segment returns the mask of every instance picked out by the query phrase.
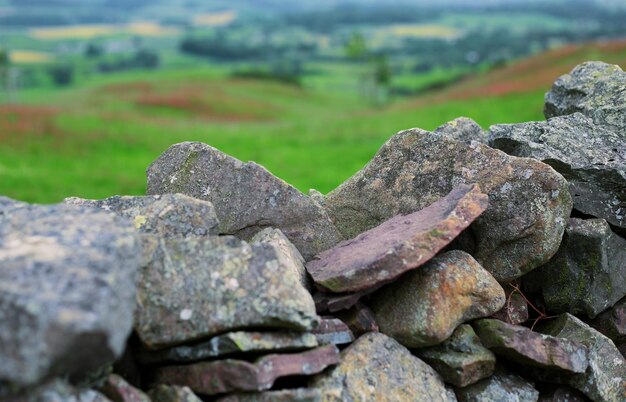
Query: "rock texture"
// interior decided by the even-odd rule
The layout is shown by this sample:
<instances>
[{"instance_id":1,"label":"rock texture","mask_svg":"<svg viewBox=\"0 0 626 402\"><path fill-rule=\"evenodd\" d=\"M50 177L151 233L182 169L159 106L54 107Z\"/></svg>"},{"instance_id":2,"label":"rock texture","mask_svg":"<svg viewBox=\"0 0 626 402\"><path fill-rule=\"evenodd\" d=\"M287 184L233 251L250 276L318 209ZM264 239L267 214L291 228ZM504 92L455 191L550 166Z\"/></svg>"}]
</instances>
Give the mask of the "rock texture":
<instances>
[{"instance_id":1,"label":"rock texture","mask_svg":"<svg viewBox=\"0 0 626 402\"><path fill-rule=\"evenodd\" d=\"M626 297L622 299L612 307L598 315L591 323L594 328L615 342L626 342Z\"/></svg>"},{"instance_id":2,"label":"rock texture","mask_svg":"<svg viewBox=\"0 0 626 402\"><path fill-rule=\"evenodd\" d=\"M89 389L77 388L60 379L55 379L33 390L27 395L18 396L13 398L6 399L7 402L118 402L112 401L105 397L102 393Z\"/></svg>"},{"instance_id":3,"label":"rock texture","mask_svg":"<svg viewBox=\"0 0 626 402\"><path fill-rule=\"evenodd\" d=\"M80 377L87 371L109 363L122 354L128 336L132 328L132 318L135 302L137 272L139 267L140 243L132 225L111 214L84 208L57 206L24 206L11 210L0 224L0 397L12 389L34 384L54 374L60 374Z\"/></svg>"},{"instance_id":4,"label":"rock texture","mask_svg":"<svg viewBox=\"0 0 626 402\"><path fill-rule=\"evenodd\" d=\"M533 385L517 375L499 370L493 376L466 387L456 389L456 395L459 402L501 402L505 401L526 402L537 402L539 397L539 392L535 389Z\"/></svg>"},{"instance_id":5,"label":"rock texture","mask_svg":"<svg viewBox=\"0 0 626 402\"><path fill-rule=\"evenodd\" d=\"M303 288L294 272L282 265L275 248L267 244L250 245L233 237L204 237L193 237L162 239L152 258L152 263L142 270L135 321L135 328L142 341L150 348L161 348L210 337L229 330L254 327L283 328L299 330L311 330L318 322L314 303L309 293Z\"/></svg>"},{"instance_id":6,"label":"rock texture","mask_svg":"<svg viewBox=\"0 0 626 402\"><path fill-rule=\"evenodd\" d=\"M452 139L468 144L472 144L472 142L477 142L485 144L488 142L488 137L486 132L472 119L465 117L460 117L441 125L432 133L436 135L446 136Z\"/></svg>"},{"instance_id":7,"label":"rock texture","mask_svg":"<svg viewBox=\"0 0 626 402\"><path fill-rule=\"evenodd\" d=\"M360 171L326 196L326 206L338 228L346 238L351 238L398 214L408 214L432 204L460 184L477 183L482 191L489 195L489 206L470 228L470 239L475 243L473 255L500 282L508 282L547 262L558 248L572 205L566 182L563 177L547 165L531 159L512 157L481 144L468 145L445 137L435 136L418 128L398 133L384 144L373 159Z\"/></svg>"},{"instance_id":8,"label":"rock texture","mask_svg":"<svg viewBox=\"0 0 626 402\"><path fill-rule=\"evenodd\" d=\"M371 306L380 327L380 331L394 338L407 347L417 348L435 345L447 339L459 324L474 319L488 316L501 309L505 302L504 291L497 281L468 254L461 251L450 251L436 257L423 267L409 273L396 282L376 292L372 297Z\"/></svg>"},{"instance_id":9,"label":"rock texture","mask_svg":"<svg viewBox=\"0 0 626 402\"><path fill-rule=\"evenodd\" d=\"M305 265L317 285L330 292L356 292L378 287L395 279L403 273L416 268L428 261L474 221L487 207L488 198L477 186L462 185L452 190L447 196L423 209L407 215L398 215L348 241L341 242L335 247L320 254Z\"/></svg>"},{"instance_id":10,"label":"rock texture","mask_svg":"<svg viewBox=\"0 0 626 402\"><path fill-rule=\"evenodd\" d=\"M448 339L436 346L415 351L418 356L436 370L446 382L458 387L464 387L491 376L494 372L496 363L495 355L488 349L483 346L470 325L461 324Z\"/></svg>"},{"instance_id":11,"label":"rock texture","mask_svg":"<svg viewBox=\"0 0 626 402\"><path fill-rule=\"evenodd\" d=\"M570 218L561 246L556 255L544 266L528 275L524 282L527 289L531 291L540 291L549 309L555 312L569 312L575 314L583 314L592 318L613 305L626 295L626 240L614 234L605 220Z\"/></svg>"},{"instance_id":12,"label":"rock texture","mask_svg":"<svg viewBox=\"0 0 626 402\"><path fill-rule=\"evenodd\" d=\"M619 66L607 64L602 62L593 61L583 63L575 67L571 72L560 77L556 80L550 92L546 93L544 113L547 118L580 112L593 119L596 124L613 131L626 138L626 102L624 98L624 91L626 91L626 74Z\"/></svg>"},{"instance_id":13,"label":"rock texture","mask_svg":"<svg viewBox=\"0 0 626 402\"><path fill-rule=\"evenodd\" d=\"M311 388L298 388L294 389L289 389L274 391L269 391L253 393L236 393L223 398L218 399L217 402L321 402L323 401L321 393L319 390Z\"/></svg>"},{"instance_id":14,"label":"rock texture","mask_svg":"<svg viewBox=\"0 0 626 402\"><path fill-rule=\"evenodd\" d=\"M413 400L418 394L424 401L441 402L446 402L450 401L442 380L436 372L393 339L378 333L368 333L359 338L341 353L341 363L335 367L317 376L311 381L310 386L321 390L323 397L322 401L343 401L347 402L366 401L396 401Z\"/></svg>"},{"instance_id":15,"label":"rock texture","mask_svg":"<svg viewBox=\"0 0 626 402\"><path fill-rule=\"evenodd\" d=\"M339 352L335 345L327 345L313 350L296 354L278 354L265 356L253 363L241 360L224 360L212 362L204 362L181 366L169 366L156 369L155 382L166 384L187 386L195 392L200 394L213 395L234 391L259 391L271 388L275 380L281 377L296 375L312 375L320 372L329 366L339 363Z\"/></svg>"},{"instance_id":16,"label":"rock texture","mask_svg":"<svg viewBox=\"0 0 626 402\"><path fill-rule=\"evenodd\" d=\"M472 324L483 345L499 355L518 363L553 370L558 370L573 373L584 373L588 366L587 348L579 342L555 337L534 332L526 327L508 324L497 319L483 319L476 321Z\"/></svg>"},{"instance_id":17,"label":"rock texture","mask_svg":"<svg viewBox=\"0 0 626 402\"><path fill-rule=\"evenodd\" d=\"M263 167L253 162L244 163L206 144L195 142L185 142L173 145L147 168L148 185L146 191L150 194L181 193L209 201L215 206L222 233L236 235L246 240L264 228L271 227L280 229L307 259L322 251L332 247L340 241L341 237L324 210L319 205L290 185L274 176Z\"/></svg>"},{"instance_id":18,"label":"rock texture","mask_svg":"<svg viewBox=\"0 0 626 402\"><path fill-rule=\"evenodd\" d=\"M557 388L546 392L542 392L539 398L539 402L587 402L588 400L583 394L576 390L566 386L560 386Z\"/></svg>"},{"instance_id":19,"label":"rock texture","mask_svg":"<svg viewBox=\"0 0 626 402\"><path fill-rule=\"evenodd\" d=\"M200 398L191 391L191 389L187 387L170 386L161 384L149 391L149 395L152 401L153 402L202 402Z\"/></svg>"},{"instance_id":20,"label":"rock texture","mask_svg":"<svg viewBox=\"0 0 626 402\"><path fill-rule=\"evenodd\" d=\"M528 303L525 297L521 293L522 286L520 280L516 280L504 286L506 301L505 306L499 311L495 313L492 317L514 325L526 322L529 318Z\"/></svg>"},{"instance_id":21,"label":"rock texture","mask_svg":"<svg viewBox=\"0 0 626 402\"><path fill-rule=\"evenodd\" d=\"M313 331L313 335L319 344L333 344L337 345L348 344L354 340L354 336L348 326L338 318L334 318L323 318L318 326Z\"/></svg>"},{"instance_id":22,"label":"rock texture","mask_svg":"<svg viewBox=\"0 0 626 402\"><path fill-rule=\"evenodd\" d=\"M121 377L115 374L111 374L106 379L104 383L100 388L100 392L114 402L152 402L149 396L140 390L130 385Z\"/></svg>"},{"instance_id":23,"label":"rock texture","mask_svg":"<svg viewBox=\"0 0 626 402\"><path fill-rule=\"evenodd\" d=\"M626 134L618 133L596 126L591 119L579 113L550 119L546 122L533 122L508 125L496 125L491 127L489 133L489 145L502 150L510 155L535 158L550 165L568 180L570 192L573 198L574 208L585 214L605 219L620 230L626 232Z\"/></svg>"}]
</instances>

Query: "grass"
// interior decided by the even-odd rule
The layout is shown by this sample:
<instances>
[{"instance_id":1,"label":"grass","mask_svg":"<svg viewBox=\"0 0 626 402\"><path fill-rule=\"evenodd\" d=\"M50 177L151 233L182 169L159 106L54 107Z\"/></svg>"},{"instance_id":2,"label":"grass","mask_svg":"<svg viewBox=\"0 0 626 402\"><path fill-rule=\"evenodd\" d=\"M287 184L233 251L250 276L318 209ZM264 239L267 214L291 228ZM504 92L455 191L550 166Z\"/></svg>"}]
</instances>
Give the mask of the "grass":
<instances>
[{"instance_id":1,"label":"grass","mask_svg":"<svg viewBox=\"0 0 626 402\"><path fill-rule=\"evenodd\" d=\"M183 141L203 141L244 161L254 160L303 191L315 188L325 193L331 190L363 166L389 137L399 130L418 126L430 130L462 114L474 119L485 128L494 123L509 123L542 119L543 95L554 79L591 55L621 61L625 46L612 44L554 54L549 53L511 66L467 79L444 91L395 102L383 108L374 108L358 97L338 91L315 89L316 81L302 88L270 82L227 78L224 70L201 68L160 72L149 74L139 72L95 79L80 87L55 92L45 89L22 93L22 105L0 105L0 193L18 199L41 203L57 202L68 196L101 198L117 194L143 194L145 190L145 168L172 144ZM539 83L521 88L513 87L494 92L480 92L493 83L504 82L520 77L528 83L535 74ZM348 73L337 66L339 74Z\"/></svg>"}]
</instances>

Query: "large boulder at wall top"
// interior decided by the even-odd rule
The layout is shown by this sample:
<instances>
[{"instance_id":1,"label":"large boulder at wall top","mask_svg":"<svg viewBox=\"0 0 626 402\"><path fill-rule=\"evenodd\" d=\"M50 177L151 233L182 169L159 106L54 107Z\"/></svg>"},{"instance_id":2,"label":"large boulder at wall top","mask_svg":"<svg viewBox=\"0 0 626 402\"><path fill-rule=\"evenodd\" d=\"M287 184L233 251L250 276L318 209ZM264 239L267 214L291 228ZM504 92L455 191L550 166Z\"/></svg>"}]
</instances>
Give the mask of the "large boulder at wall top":
<instances>
[{"instance_id":1,"label":"large boulder at wall top","mask_svg":"<svg viewBox=\"0 0 626 402\"><path fill-rule=\"evenodd\" d=\"M591 119L579 113L565 116L552 118L545 122L532 122L491 126L489 133L489 145L515 156L536 158L550 165L567 179L575 208L585 214L605 219L626 234L626 135L620 135L607 129L596 126Z\"/></svg>"},{"instance_id":2,"label":"large boulder at wall top","mask_svg":"<svg viewBox=\"0 0 626 402\"><path fill-rule=\"evenodd\" d=\"M61 205L49 206L28 205L13 209L0 223L0 396L12 389L31 385L56 374L78 378L90 371L112 362L121 355L131 330L135 305L136 283L141 254L140 241L131 223L112 214L91 209Z\"/></svg>"},{"instance_id":3,"label":"large boulder at wall top","mask_svg":"<svg viewBox=\"0 0 626 402\"><path fill-rule=\"evenodd\" d=\"M346 238L351 238L398 214L408 214L423 208L443 197L459 184L478 183L482 192L489 195L489 207L470 227L467 241L478 261L501 282L508 282L545 263L557 251L572 204L566 180L548 165L531 159L513 157L479 143L467 144L418 129L399 132L384 144L373 159L361 170L328 195L326 199L326 206L337 227Z\"/></svg>"},{"instance_id":4,"label":"large boulder at wall top","mask_svg":"<svg viewBox=\"0 0 626 402\"><path fill-rule=\"evenodd\" d=\"M626 89L626 73L617 65L612 65L596 61L588 61L577 66L569 73L561 76L554 83L551 90L545 95L545 102L544 113L547 118L580 112L593 119L596 124L609 129L626 139L626 99L625 95Z\"/></svg>"},{"instance_id":5,"label":"large boulder at wall top","mask_svg":"<svg viewBox=\"0 0 626 402\"><path fill-rule=\"evenodd\" d=\"M206 144L197 142L184 142L172 146L147 168L148 194L182 193L211 202L215 207L220 223L221 233L235 235L247 241L258 232L268 227L279 228L297 248L307 260L316 254L333 246L341 240L341 236L322 207L311 199L284 181L274 176L263 167L253 162L244 163Z\"/></svg>"},{"instance_id":6,"label":"large boulder at wall top","mask_svg":"<svg viewBox=\"0 0 626 402\"><path fill-rule=\"evenodd\" d=\"M438 135L447 136L451 138L470 145L473 141L487 144L487 134L478 123L471 119L466 117L459 117L442 125L434 130L433 134Z\"/></svg>"}]
</instances>

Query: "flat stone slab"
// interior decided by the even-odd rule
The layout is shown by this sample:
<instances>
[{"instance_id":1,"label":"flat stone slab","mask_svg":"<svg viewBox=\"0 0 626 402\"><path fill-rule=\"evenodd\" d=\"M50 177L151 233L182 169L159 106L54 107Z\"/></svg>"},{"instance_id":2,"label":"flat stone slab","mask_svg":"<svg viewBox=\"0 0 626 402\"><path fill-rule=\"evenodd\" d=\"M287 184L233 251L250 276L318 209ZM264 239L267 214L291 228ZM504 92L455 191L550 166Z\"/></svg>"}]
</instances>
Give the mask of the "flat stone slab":
<instances>
[{"instance_id":1,"label":"flat stone slab","mask_svg":"<svg viewBox=\"0 0 626 402\"><path fill-rule=\"evenodd\" d=\"M310 388L298 388L294 389L290 389L250 393L237 393L219 399L215 402L323 402L322 394L318 389Z\"/></svg>"},{"instance_id":2,"label":"flat stone slab","mask_svg":"<svg viewBox=\"0 0 626 402\"><path fill-rule=\"evenodd\" d=\"M493 376L482 380L476 383L463 388L456 388L455 390L458 402L502 402L506 401L525 402L537 402L539 397L539 392L534 388L533 384L525 380L521 377L515 374L506 372L502 370L498 370Z\"/></svg>"},{"instance_id":3,"label":"flat stone slab","mask_svg":"<svg viewBox=\"0 0 626 402\"><path fill-rule=\"evenodd\" d=\"M318 326L314 329L312 333L320 344L332 344L339 345L351 343L355 338L347 324L337 318L328 317L324 317Z\"/></svg>"},{"instance_id":4,"label":"flat stone slab","mask_svg":"<svg viewBox=\"0 0 626 402\"><path fill-rule=\"evenodd\" d=\"M458 387L464 387L490 376L494 373L496 362L496 357L491 351L483 346L470 325L461 323L455 330L451 336L439 345L427 348L415 350L414 353L437 371L446 382Z\"/></svg>"},{"instance_id":5,"label":"flat stone slab","mask_svg":"<svg viewBox=\"0 0 626 402\"><path fill-rule=\"evenodd\" d=\"M236 391L262 391L271 388L275 380L281 377L297 375L312 375L320 372L329 366L339 363L339 351L335 345L327 345L309 351L295 354L274 354L263 357L253 363L241 360L228 359L209 362L204 362L181 366L170 366L157 368L155 372L155 383L162 384L187 386L198 394L213 395Z\"/></svg>"},{"instance_id":6,"label":"flat stone slab","mask_svg":"<svg viewBox=\"0 0 626 402\"><path fill-rule=\"evenodd\" d=\"M317 336L311 333L295 332L253 332L237 331L216 336L207 341L196 344L180 346L168 349L152 351L148 350L143 350L137 353L138 360L144 364L168 362L192 362L239 353L259 353L296 351L313 348L318 346Z\"/></svg>"},{"instance_id":7,"label":"flat stone slab","mask_svg":"<svg viewBox=\"0 0 626 402\"><path fill-rule=\"evenodd\" d=\"M474 221L488 206L488 196L480 192L479 186L461 185L452 190L447 196L423 209L407 215L396 216L348 241L341 242L337 246L318 255L306 264L307 270L319 287L332 292L355 292L378 286L392 281L405 272L416 268L428 261Z\"/></svg>"},{"instance_id":8,"label":"flat stone slab","mask_svg":"<svg viewBox=\"0 0 626 402\"><path fill-rule=\"evenodd\" d=\"M515 362L525 365L533 366L551 370L573 373L584 373L588 366L587 348L579 342L555 337L535 332L525 327L510 324L494 319L484 319L476 321L472 324L483 345L498 355Z\"/></svg>"},{"instance_id":9,"label":"flat stone slab","mask_svg":"<svg viewBox=\"0 0 626 402\"><path fill-rule=\"evenodd\" d=\"M195 341L201 341L225 332L250 328L282 328L299 331L307 331L315 327L319 321L311 295L302 287L296 274L282 264L274 247L268 244L248 244L232 236L206 236L196 237L188 236L184 238L162 238L149 264L142 269L138 295L138 307L135 317L135 330L144 344L151 349L165 348Z\"/></svg>"}]
</instances>

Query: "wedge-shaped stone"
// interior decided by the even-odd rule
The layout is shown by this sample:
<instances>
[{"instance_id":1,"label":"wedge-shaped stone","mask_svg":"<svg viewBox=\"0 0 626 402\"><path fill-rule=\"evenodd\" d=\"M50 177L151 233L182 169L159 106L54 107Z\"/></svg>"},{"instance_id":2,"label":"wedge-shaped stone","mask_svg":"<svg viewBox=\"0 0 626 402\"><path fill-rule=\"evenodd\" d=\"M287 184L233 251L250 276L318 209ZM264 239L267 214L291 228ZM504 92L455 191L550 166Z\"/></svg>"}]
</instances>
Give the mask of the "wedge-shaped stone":
<instances>
[{"instance_id":1,"label":"wedge-shaped stone","mask_svg":"<svg viewBox=\"0 0 626 402\"><path fill-rule=\"evenodd\" d=\"M148 394L153 402L202 402L202 400L188 387L170 386L162 384L151 389Z\"/></svg>"},{"instance_id":2,"label":"wedge-shaped stone","mask_svg":"<svg viewBox=\"0 0 626 402\"><path fill-rule=\"evenodd\" d=\"M197 142L186 142L173 145L148 167L147 172L148 185L147 190L148 194L182 193L211 202L215 207L220 223L220 231L225 234L232 234L247 240L265 227L279 228L298 249L306 259L312 258L315 254L332 247L341 240L341 236L322 207L292 186L274 176L263 167L253 162L244 163L208 145Z\"/></svg>"},{"instance_id":3,"label":"wedge-shaped stone","mask_svg":"<svg viewBox=\"0 0 626 402\"><path fill-rule=\"evenodd\" d=\"M525 380L518 375L506 372L500 368L493 376L463 388L459 388L455 389L458 402L502 402L506 401L525 402L537 402L539 397L539 392L534 388L533 384Z\"/></svg>"},{"instance_id":4,"label":"wedge-shaped stone","mask_svg":"<svg viewBox=\"0 0 626 402\"><path fill-rule=\"evenodd\" d=\"M612 340L616 343L626 342L626 297L622 299L612 307L598 315L591 323L594 328Z\"/></svg>"},{"instance_id":5,"label":"wedge-shaped stone","mask_svg":"<svg viewBox=\"0 0 626 402\"><path fill-rule=\"evenodd\" d=\"M190 345L184 345L167 349L153 351L143 350L138 353L138 358L143 364L166 362L190 362L204 360L236 353L259 353L295 351L313 348L319 345L316 336L310 333L294 332L252 332L238 331L219 335L212 338L208 341Z\"/></svg>"},{"instance_id":6,"label":"wedge-shaped stone","mask_svg":"<svg viewBox=\"0 0 626 402\"><path fill-rule=\"evenodd\" d=\"M455 188L444 198L419 211L406 215L398 215L348 241L341 242L335 247L320 254L305 266L317 285L333 292L355 292L377 287L394 280L403 273L416 268L425 263L448 244L466 228L487 208L488 198L477 186L462 185Z\"/></svg>"},{"instance_id":7,"label":"wedge-shaped stone","mask_svg":"<svg viewBox=\"0 0 626 402\"><path fill-rule=\"evenodd\" d=\"M135 318L135 329L144 344L151 348L162 348L187 342L205 339L223 332L251 327L284 328L299 330L311 330L318 322L313 300L309 293L301 286L297 276L293 272L282 265L273 246L266 244L250 245L231 236L221 237L209 236L193 237L189 236L185 238L162 238L151 259L151 263L142 270L138 296L138 307Z\"/></svg>"},{"instance_id":8,"label":"wedge-shaped stone","mask_svg":"<svg viewBox=\"0 0 626 402\"><path fill-rule=\"evenodd\" d=\"M626 136L596 126L591 119L579 113L566 116L552 118L545 122L532 122L516 124L491 126L489 134L489 145L502 150L511 155L536 158L550 165L567 179L572 197L574 208L586 214L605 219L617 229L626 233Z\"/></svg>"},{"instance_id":9,"label":"wedge-shaped stone","mask_svg":"<svg viewBox=\"0 0 626 402\"><path fill-rule=\"evenodd\" d=\"M582 392L594 402L617 402L626 400L626 361L614 344L611 340L570 314L564 313L557 319L548 322L540 328L541 332L557 337L579 342L588 348L589 365L585 373L563 377L563 381Z\"/></svg>"},{"instance_id":10,"label":"wedge-shaped stone","mask_svg":"<svg viewBox=\"0 0 626 402\"><path fill-rule=\"evenodd\" d=\"M613 305L626 295L626 240L613 233L605 220L570 218L561 246L556 255L545 265L527 275L524 279L525 288L530 291L540 291L548 308L556 313L569 312L573 314L583 314L592 318Z\"/></svg>"},{"instance_id":11,"label":"wedge-shaped stone","mask_svg":"<svg viewBox=\"0 0 626 402\"><path fill-rule=\"evenodd\" d=\"M579 342L559 338L535 332L525 327L510 324L494 319L484 319L476 321L472 324L483 345L497 354L515 362L527 365L573 373L584 373L588 367L587 348Z\"/></svg>"},{"instance_id":12,"label":"wedge-shaped stone","mask_svg":"<svg viewBox=\"0 0 626 402\"><path fill-rule=\"evenodd\" d=\"M459 387L463 387L474 383L493 374L495 369L496 361L495 355L488 349L483 346L470 325L461 324L449 338L439 345L414 351L418 356L437 371L446 382Z\"/></svg>"},{"instance_id":13,"label":"wedge-shaped stone","mask_svg":"<svg viewBox=\"0 0 626 402\"><path fill-rule=\"evenodd\" d=\"M354 307L349 310L336 314L336 316L346 323L354 335L358 337L368 332L379 332L379 327L376 321L374 314L369 307L361 303L357 303Z\"/></svg>"},{"instance_id":14,"label":"wedge-shaped stone","mask_svg":"<svg viewBox=\"0 0 626 402\"><path fill-rule=\"evenodd\" d=\"M343 401L347 402L368 401L410 401L416 399L434 402L453 402L448 396L443 382L439 375L430 367L393 339L379 333L368 333L359 338L341 353L341 363L335 367L313 378L309 386L322 390L323 401Z\"/></svg>"},{"instance_id":15,"label":"wedge-shaped stone","mask_svg":"<svg viewBox=\"0 0 626 402\"><path fill-rule=\"evenodd\" d=\"M361 170L326 197L326 206L337 227L346 238L352 238L396 215L413 213L435 202L460 184L478 183L482 192L489 195L489 207L471 226L465 237L465 247L500 282L508 282L545 263L557 251L572 204L565 179L548 165L532 159L513 157L482 144L474 143L470 145L418 129L399 132L384 144L373 159Z\"/></svg>"},{"instance_id":16,"label":"wedge-shaped stone","mask_svg":"<svg viewBox=\"0 0 626 402\"><path fill-rule=\"evenodd\" d=\"M241 360L235 360L231 359L197 363L189 365L163 367L156 369L155 378L156 383L187 386L198 394L213 395L236 391L261 391L271 388L275 380L281 377L296 375L310 375L319 373L327 367L339 363L339 352L335 345L326 345L310 351L294 354L277 354L265 356L253 363Z\"/></svg>"},{"instance_id":17,"label":"wedge-shaped stone","mask_svg":"<svg viewBox=\"0 0 626 402\"><path fill-rule=\"evenodd\" d=\"M470 255L464 252L455 250L441 254L419 269L408 273L397 281L374 293L370 304L375 315L381 331L408 347L417 348L435 345L447 339L458 325L469 320L488 316L501 309L505 302L504 291L497 281Z\"/></svg>"},{"instance_id":18,"label":"wedge-shaped stone","mask_svg":"<svg viewBox=\"0 0 626 402\"><path fill-rule=\"evenodd\" d=\"M327 317L321 320L320 325L313 330L313 334L319 343L320 344L333 344L338 345L350 343L354 340L354 336L347 324L337 318Z\"/></svg>"}]
</instances>

